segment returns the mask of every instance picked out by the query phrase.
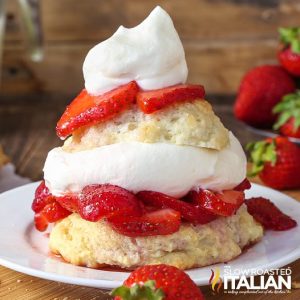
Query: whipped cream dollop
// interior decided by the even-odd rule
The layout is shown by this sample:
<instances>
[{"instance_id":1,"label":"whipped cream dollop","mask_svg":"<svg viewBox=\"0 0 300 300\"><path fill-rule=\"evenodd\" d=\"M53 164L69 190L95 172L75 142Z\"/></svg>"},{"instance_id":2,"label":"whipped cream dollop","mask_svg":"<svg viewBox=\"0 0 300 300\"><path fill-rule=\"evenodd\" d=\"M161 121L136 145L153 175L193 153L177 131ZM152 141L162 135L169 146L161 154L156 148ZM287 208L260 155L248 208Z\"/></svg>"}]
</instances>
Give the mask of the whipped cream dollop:
<instances>
[{"instance_id":1,"label":"whipped cream dollop","mask_svg":"<svg viewBox=\"0 0 300 300\"><path fill-rule=\"evenodd\" d=\"M230 132L230 141L227 147L220 151L210 149L163 143L154 143L128 142L118 143L78 152L67 152L60 148L55 148L49 152L44 168L44 176L48 189L57 197L71 192L78 193L86 186L92 184L103 184L107 183L120 186L135 193L144 190L157 191L175 197L182 197L191 190L205 188L217 191L233 188L246 178L246 157L238 140Z\"/></svg>"},{"instance_id":2,"label":"whipped cream dollop","mask_svg":"<svg viewBox=\"0 0 300 300\"><path fill-rule=\"evenodd\" d=\"M108 39L96 45L88 52L83 65L83 71L85 82L85 87L90 94L99 95L125 84L133 80L135 80L142 89L147 90L157 89L177 84L186 82L188 71L186 63L184 49L170 17L159 5L150 14L142 23L133 28L127 28L120 26L116 32Z\"/></svg>"}]
</instances>

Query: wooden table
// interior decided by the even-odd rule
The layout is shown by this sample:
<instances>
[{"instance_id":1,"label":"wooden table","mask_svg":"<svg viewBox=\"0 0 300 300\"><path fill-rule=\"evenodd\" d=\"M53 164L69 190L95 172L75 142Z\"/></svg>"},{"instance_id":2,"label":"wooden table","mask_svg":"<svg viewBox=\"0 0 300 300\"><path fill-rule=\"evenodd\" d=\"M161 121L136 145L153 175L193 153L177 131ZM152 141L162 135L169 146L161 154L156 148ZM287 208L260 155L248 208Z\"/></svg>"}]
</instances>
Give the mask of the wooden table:
<instances>
[{"instance_id":1,"label":"wooden table","mask_svg":"<svg viewBox=\"0 0 300 300\"><path fill-rule=\"evenodd\" d=\"M73 96L62 96L45 94L29 97L28 99L18 98L2 97L0 103L0 142L4 147L7 153L15 164L19 174L29 177L33 180L41 179L42 175L42 168L47 152L51 148L60 144L59 140L55 135L54 127L56 122L66 103ZM0 299L3 300L53 300L98 299L102 300L111 299L106 291L98 289L65 284L49 281L29 276L1 267L0 268ZM243 144L258 137L249 132L239 123L233 119L231 111L232 110L231 99L216 97L207 97L215 102L214 108L227 127L232 129L236 135L240 138ZM295 299L300 299L300 289L294 289L291 294L285 295L256 295L236 296L235 299ZM210 287L203 287L202 289L207 299L231 299L233 296L224 294L214 295L212 293ZM300 282L300 260L289 265L293 272L292 280ZM286 192L300 201L300 191Z\"/></svg>"}]
</instances>

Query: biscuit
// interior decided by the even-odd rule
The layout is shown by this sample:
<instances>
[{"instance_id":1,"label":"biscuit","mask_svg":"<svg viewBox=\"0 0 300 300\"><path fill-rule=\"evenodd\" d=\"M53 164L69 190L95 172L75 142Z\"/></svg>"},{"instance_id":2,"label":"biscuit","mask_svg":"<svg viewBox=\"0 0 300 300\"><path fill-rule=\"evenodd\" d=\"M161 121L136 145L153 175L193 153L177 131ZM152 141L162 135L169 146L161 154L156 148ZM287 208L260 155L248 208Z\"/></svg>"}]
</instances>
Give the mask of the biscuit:
<instances>
[{"instance_id":1,"label":"biscuit","mask_svg":"<svg viewBox=\"0 0 300 300\"><path fill-rule=\"evenodd\" d=\"M189 102L177 103L152 114L145 114L135 106L114 118L90 127L86 127L76 131L64 144L63 149L70 152L86 150L106 145L122 142L133 142L156 143L160 142L191 146L202 147L219 150L223 149L228 144L229 138L228 130L223 125L220 120L214 113L210 104L204 100L199 99Z\"/></svg>"},{"instance_id":2,"label":"biscuit","mask_svg":"<svg viewBox=\"0 0 300 300\"><path fill-rule=\"evenodd\" d=\"M90 222L82 219L79 215L74 213L68 217L56 223L50 235L49 246L53 253L59 254L67 261L73 264L95 268L107 265L116 266L127 269L132 269L142 265L162 263L172 265L181 269L186 269L204 266L216 263L229 261L241 254L243 248L260 240L263 235L263 229L247 211L244 204L235 215L228 217L221 217L207 224L195 226L189 223L182 223L180 230L172 234L164 236L139 237L133 238L122 235L113 230L105 220Z\"/></svg>"}]
</instances>

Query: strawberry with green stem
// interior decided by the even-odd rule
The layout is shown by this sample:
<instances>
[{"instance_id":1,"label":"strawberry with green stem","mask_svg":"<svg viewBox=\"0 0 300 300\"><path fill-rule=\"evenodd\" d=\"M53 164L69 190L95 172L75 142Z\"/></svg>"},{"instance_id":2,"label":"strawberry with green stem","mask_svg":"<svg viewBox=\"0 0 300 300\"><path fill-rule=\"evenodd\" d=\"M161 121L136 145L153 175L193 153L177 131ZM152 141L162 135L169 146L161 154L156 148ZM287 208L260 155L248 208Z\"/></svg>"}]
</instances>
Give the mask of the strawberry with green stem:
<instances>
[{"instance_id":1,"label":"strawberry with green stem","mask_svg":"<svg viewBox=\"0 0 300 300\"><path fill-rule=\"evenodd\" d=\"M262 66L256 67L246 73L241 82L234 108L234 113L236 118L252 126L268 128L272 126L276 120L276 116L272 112L273 107L279 102L280 102L283 96L287 94L295 91L295 84L293 79L286 70L279 66L264 65Z\"/></svg>"},{"instance_id":2,"label":"strawberry with green stem","mask_svg":"<svg viewBox=\"0 0 300 300\"><path fill-rule=\"evenodd\" d=\"M297 138L300 138L300 89L295 93L284 96L282 101L280 102L274 107L273 112L274 113L278 114L278 118L276 122L273 127L277 131L279 128L280 133L286 136Z\"/></svg>"},{"instance_id":3,"label":"strawberry with green stem","mask_svg":"<svg viewBox=\"0 0 300 300\"><path fill-rule=\"evenodd\" d=\"M163 264L159 264L157 265L146 265L138 268L130 274L130 276L124 282L122 286L117 288L112 291L115 300L139 300L143 299L154 300L205 300L200 290L187 274L175 267Z\"/></svg>"},{"instance_id":4,"label":"strawberry with green stem","mask_svg":"<svg viewBox=\"0 0 300 300\"><path fill-rule=\"evenodd\" d=\"M289 28L279 28L280 37L281 45L282 45L278 53L278 59L282 66L290 73L295 76L300 76L300 27L293 27Z\"/></svg>"},{"instance_id":5,"label":"strawberry with green stem","mask_svg":"<svg viewBox=\"0 0 300 300\"><path fill-rule=\"evenodd\" d=\"M260 179L268 186L278 189L285 189L300 188L300 182L299 172L300 168L300 148L295 144L288 140L287 138L279 136L273 139L270 138L259 142L248 144L247 148L250 152L250 162L252 162L252 168L248 175L251 176L259 175Z\"/></svg>"}]
</instances>

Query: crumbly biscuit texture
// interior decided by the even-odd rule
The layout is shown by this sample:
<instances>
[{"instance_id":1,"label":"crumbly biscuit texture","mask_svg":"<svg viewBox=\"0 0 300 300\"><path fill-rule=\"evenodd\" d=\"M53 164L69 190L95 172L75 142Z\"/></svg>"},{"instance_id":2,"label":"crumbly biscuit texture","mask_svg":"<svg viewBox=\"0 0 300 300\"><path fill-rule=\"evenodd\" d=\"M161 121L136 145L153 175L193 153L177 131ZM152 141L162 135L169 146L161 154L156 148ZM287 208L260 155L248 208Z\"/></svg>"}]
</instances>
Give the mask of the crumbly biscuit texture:
<instances>
[{"instance_id":1,"label":"crumbly biscuit texture","mask_svg":"<svg viewBox=\"0 0 300 300\"><path fill-rule=\"evenodd\" d=\"M155 143L160 142L171 143L179 145L186 145L221 150L228 144L229 138L228 130L223 125L220 120L214 113L210 104L206 100L199 99L190 102L178 103L166 108L152 114L144 114L135 106L111 120L92 126L79 129L65 143L63 147L65 151L78 151L90 149L101 146L122 142L134 142Z\"/></svg>"},{"instance_id":2,"label":"crumbly biscuit texture","mask_svg":"<svg viewBox=\"0 0 300 300\"><path fill-rule=\"evenodd\" d=\"M107 222L103 220L95 223L83 220L78 214L73 214L59 222L55 225L50 235L50 248L55 254L59 254L67 261L73 264L95 268L107 265L116 266L128 269L132 269L142 265L163 263L175 266L181 269L186 269L208 265L216 263L229 261L241 254L243 248L248 245L259 241L263 235L263 228L253 218L247 211L244 204L236 214L230 217L220 218L207 224L195 226L187 223L182 224L180 230L173 234L165 236L142 237L134 238L124 236L119 234L113 230Z\"/></svg>"}]
</instances>

